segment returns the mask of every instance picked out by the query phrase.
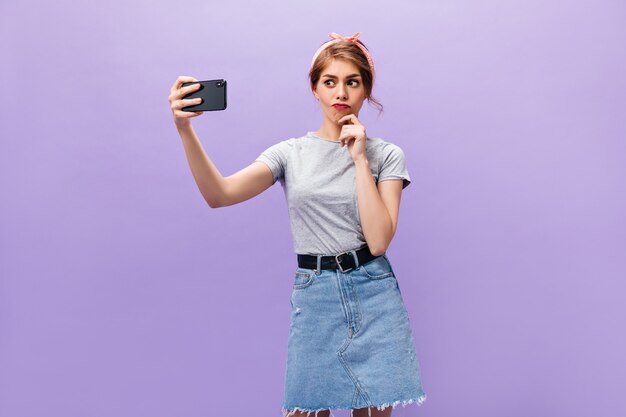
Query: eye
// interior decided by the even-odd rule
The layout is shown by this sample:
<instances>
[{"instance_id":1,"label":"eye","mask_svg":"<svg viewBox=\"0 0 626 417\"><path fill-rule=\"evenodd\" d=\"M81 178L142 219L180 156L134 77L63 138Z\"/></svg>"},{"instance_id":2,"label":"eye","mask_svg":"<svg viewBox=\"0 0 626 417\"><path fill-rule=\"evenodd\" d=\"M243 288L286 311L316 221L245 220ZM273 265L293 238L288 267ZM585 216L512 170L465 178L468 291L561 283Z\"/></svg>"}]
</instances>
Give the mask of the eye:
<instances>
[{"instance_id":1,"label":"eye","mask_svg":"<svg viewBox=\"0 0 626 417\"><path fill-rule=\"evenodd\" d=\"M359 85L359 81L355 79L350 79L352 80L348 80L348 83L353 83L352 86L356 86L355 87ZM331 79L328 79L323 82L325 86L330 86L332 85L327 83L333 83L335 82Z\"/></svg>"}]
</instances>

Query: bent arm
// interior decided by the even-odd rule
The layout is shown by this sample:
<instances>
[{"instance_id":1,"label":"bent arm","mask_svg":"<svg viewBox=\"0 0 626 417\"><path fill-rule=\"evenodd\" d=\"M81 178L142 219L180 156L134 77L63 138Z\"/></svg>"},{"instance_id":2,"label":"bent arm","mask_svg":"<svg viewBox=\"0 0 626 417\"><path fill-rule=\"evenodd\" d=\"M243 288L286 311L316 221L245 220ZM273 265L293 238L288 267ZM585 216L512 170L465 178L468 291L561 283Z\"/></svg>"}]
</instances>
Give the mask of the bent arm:
<instances>
[{"instance_id":1,"label":"bent arm","mask_svg":"<svg viewBox=\"0 0 626 417\"><path fill-rule=\"evenodd\" d=\"M380 181L377 186L369 168L368 160L364 158L355 162L356 168L356 184L358 199L358 209L364 236L372 254L376 256L385 253L396 231L397 226L402 187L402 180L392 180Z\"/></svg>"},{"instance_id":2,"label":"bent arm","mask_svg":"<svg viewBox=\"0 0 626 417\"><path fill-rule=\"evenodd\" d=\"M191 124L183 127L178 128L192 173L199 189L205 200L211 208L230 206L249 199L261 193L273 184L273 178L270 168L262 162L256 161L234 174L224 178L205 152Z\"/></svg>"}]
</instances>

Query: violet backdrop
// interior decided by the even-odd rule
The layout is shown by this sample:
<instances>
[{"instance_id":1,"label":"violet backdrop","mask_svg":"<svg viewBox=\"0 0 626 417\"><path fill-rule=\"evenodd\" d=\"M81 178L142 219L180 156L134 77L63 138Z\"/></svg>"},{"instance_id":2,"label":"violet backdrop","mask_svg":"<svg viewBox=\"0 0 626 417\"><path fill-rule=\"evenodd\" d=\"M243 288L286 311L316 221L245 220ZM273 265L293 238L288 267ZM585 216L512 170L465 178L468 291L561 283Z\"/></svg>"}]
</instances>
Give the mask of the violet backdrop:
<instances>
[{"instance_id":1,"label":"violet backdrop","mask_svg":"<svg viewBox=\"0 0 626 417\"><path fill-rule=\"evenodd\" d=\"M210 209L196 187L169 109L168 91L178 75L229 80L228 110L203 114L192 122L207 152L224 176L249 165L269 145L319 129L323 115L306 82L312 54L332 31L348 36L360 30L378 68L374 93L386 108L381 118L367 102L359 115L369 134L402 146L413 183L403 192L398 231L387 253L398 276L413 328L427 401L421 406L396 407L393 416L536 417L620 417L625 415L626 289L626 79L626 4L622 1L477 1L303 2L119 1L0 2L0 74L4 85L0 111L0 417L280 416L290 310L289 298L295 262L284 195L279 183L254 199L228 208Z\"/></svg>"}]
</instances>

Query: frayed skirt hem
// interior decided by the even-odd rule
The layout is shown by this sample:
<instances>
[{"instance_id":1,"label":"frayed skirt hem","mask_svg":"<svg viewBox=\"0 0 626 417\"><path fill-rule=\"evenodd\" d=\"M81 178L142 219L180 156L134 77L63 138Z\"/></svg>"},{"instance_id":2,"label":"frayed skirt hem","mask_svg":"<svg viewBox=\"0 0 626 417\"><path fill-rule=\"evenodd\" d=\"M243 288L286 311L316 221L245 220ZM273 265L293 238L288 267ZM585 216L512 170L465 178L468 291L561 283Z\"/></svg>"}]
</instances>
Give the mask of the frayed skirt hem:
<instances>
[{"instance_id":1,"label":"frayed skirt hem","mask_svg":"<svg viewBox=\"0 0 626 417\"><path fill-rule=\"evenodd\" d=\"M307 417L312 413L315 413L315 417L317 417L317 412L335 409L336 410L351 410L351 417L354 409L350 406L340 405L338 406L328 406L323 408L313 409L299 408L301 407L288 408L282 407L282 413L283 417L290 417L298 411L307 413ZM415 399L403 400L399 400L392 403L386 403L379 405L373 405L368 408L368 415L371 416L371 410L374 406L379 410L383 410L391 405L392 409L401 404L404 408L407 405L414 403L421 406L426 400L426 394L423 394ZM332 417L332 410L331 415Z\"/></svg>"}]
</instances>

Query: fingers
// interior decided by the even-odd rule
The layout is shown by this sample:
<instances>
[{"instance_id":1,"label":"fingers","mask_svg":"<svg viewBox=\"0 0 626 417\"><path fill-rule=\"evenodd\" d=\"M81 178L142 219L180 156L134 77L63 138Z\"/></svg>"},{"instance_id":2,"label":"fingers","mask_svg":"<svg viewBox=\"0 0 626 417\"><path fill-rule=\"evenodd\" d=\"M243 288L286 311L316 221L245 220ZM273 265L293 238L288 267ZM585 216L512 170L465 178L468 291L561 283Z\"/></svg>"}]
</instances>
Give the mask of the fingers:
<instances>
[{"instance_id":1,"label":"fingers","mask_svg":"<svg viewBox=\"0 0 626 417\"><path fill-rule=\"evenodd\" d=\"M338 123L347 123L347 124L351 123L357 125L362 125L361 123L356 116L352 113L351 113L341 117L338 121Z\"/></svg>"},{"instance_id":2,"label":"fingers","mask_svg":"<svg viewBox=\"0 0 626 417\"><path fill-rule=\"evenodd\" d=\"M182 84L186 82L192 82L199 81L195 78L190 76L179 76L174 83L171 88L170 93L174 93L174 91L179 89Z\"/></svg>"},{"instance_id":3,"label":"fingers","mask_svg":"<svg viewBox=\"0 0 626 417\"><path fill-rule=\"evenodd\" d=\"M363 125L342 125L340 133L340 137L338 138L357 137L364 136L365 134L365 129Z\"/></svg>"},{"instance_id":4,"label":"fingers","mask_svg":"<svg viewBox=\"0 0 626 417\"><path fill-rule=\"evenodd\" d=\"M185 96L193 92L198 90L201 86L201 84L197 83L192 85L184 87L180 87L171 91L169 98L169 99L171 103L175 100L180 100Z\"/></svg>"},{"instance_id":5,"label":"fingers","mask_svg":"<svg viewBox=\"0 0 626 417\"><path fill-rule=\"evenodd\" d=\"M202 99L199 97L195 98L185 99L176 98L179 94L175 92L173 96L172 94L170 97L171 108L173 111L182 109L184 107L200 104L202 103ZM184 96L187 93L183 93Z\"/></svg>"},{"instance_id":6,"label":"fingers","mask_svg":"<svg viewBox=\"0 0 626 417\"><path fill-rule=\"evenodd\" d=\"M198 80L193 77L185 76L179 76L172 87L170 91L170 95L168 98L172 110L179 109L191 105L198 104L202 102L197 99L193 99L183 100L182 98L187 95L197 90L202 86L198 83L184 87L181 85L186 82L195 82Z\"/></svg>"},{"instance_id":7,"label":"fingers","mask_svg":"<svg viewBox=\"0 0 626 417\"><path fill-rule=\"evenodd\" d=\"M351 137L347 137L340 140L340 147L349 146L350 142L352 141L356 141L357 139L356 137L352 136Z\"/></svg>"},{"instance_id":8,"label":"fingers","mask_svg":"<svg viewBox=\"0 0 626 417\"><path fill-rule=\"evenodd\" d=\"M355 135L353 133L347 132L342 132L338 139L339 139L342 148L345 145L350 144L348 143L352 140L356 140L357 139Z\"/></svg>"},{"instance_id":9,"label":"fingers","mask_svg":"<svg viewBox=\"0 0 626 417\"><path fill-rule=\"evenodd\" d=\"M184 87L181 85L186 82L193 82L198 81L193 77L183 76L179 76L170 90L170 95L168 98L170 102L171 109L175 111L187 106L199 104L202 102L201 98L183 99L186 95L198 90L201 86L199 83Z\"/></svg>"},{"instance_id":10,"label":"fingers","mask_svg":"<svg viewBox=\"0 0 626 417\"><path fill-rule=\"evenodd\" d=\"M177 91L178 98L182 98L187 95L191 93L200 89L201 85L202 84L197 83L192 85L184 87L179 88Z\"/></svg>"},{"instance_id":11,"label":"fingers","mask_svg":"<svg viewBox=\"0 0 626 417\"><path fill-rule=\"evenodd\" d=\"M201 104L203 99L199 98L196 98L194 99L183 99L177 100L172 103L171 108L175 116L184 117L194 112L183 111L182 108L189 106Z\"/></svg>"},{"instance_id":12,"label":"fingers","mask_svg":"<svg viewBox=\"0 0 626 417\"><path fill-rule=\"evenodd\" d=\"M341 128L340 134L338 139L340 140L341 148L345 145L349 145L351 140L355 140L358 141L361 137L364 141L366 137L365 128L362 124L344 124Z\"/></svg>"},{"instance_id":13,"label":"fingers","mask_svg":"<svg viewBox=\"0 0 626 417\"><path fill-rule=\"evenodd\" d=\"M170 89L170 94L168 98L172 112L174 116L175 120L186 119L196 117L203 114L203 112L183 111L182 108L203 103L201 98L184 99L185 96L197 90L202 86L198 83L184 87L181 85L188 82L198 82L196 78L189 76L179 76Z\"/></svg>"},{"instance_id":14,"label":"fingers","mask_svg":"<svg viewBox=\"0 0 626 417\"><path fill-rule=\"evenodd\" d=\"M203 112L194 112L180 111L180 110L174 112L175 119L184 119L196 117L203 114Z\"/></svg>"}]
</instances>

